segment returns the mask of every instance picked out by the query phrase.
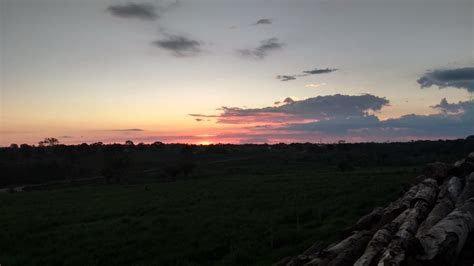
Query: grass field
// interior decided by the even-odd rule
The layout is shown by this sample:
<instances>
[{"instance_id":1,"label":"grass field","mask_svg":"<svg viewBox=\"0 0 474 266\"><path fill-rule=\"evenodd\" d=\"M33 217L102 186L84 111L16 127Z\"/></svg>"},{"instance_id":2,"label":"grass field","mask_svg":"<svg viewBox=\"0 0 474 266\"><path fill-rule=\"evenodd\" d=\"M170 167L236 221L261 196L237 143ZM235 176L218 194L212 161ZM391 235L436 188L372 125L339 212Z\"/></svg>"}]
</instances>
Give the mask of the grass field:
<instances>
[{"instance_id":1,"label":"grass field","mask_svg":"<svg viewBox=\"0 0 474 266\"><path fill-rule=\"evenodd\" d=\"M383 167L364 167L349 171L340 171L331 166L309 161L300 162L291 160L276 162L269 160L254 161L251 157L240 160L217 160L213 163L199 164L192 178L165 183L147 182L132 185L120 184L103 184L67 187L60 189L10 194L0 193L0 264L5 265L268 265L286 256L297 254L316 241L329 242L337 238L341 231L375 206L383 206L400 195L402 189L418 174L413 166Z\"/></svg>"}]
</instances>

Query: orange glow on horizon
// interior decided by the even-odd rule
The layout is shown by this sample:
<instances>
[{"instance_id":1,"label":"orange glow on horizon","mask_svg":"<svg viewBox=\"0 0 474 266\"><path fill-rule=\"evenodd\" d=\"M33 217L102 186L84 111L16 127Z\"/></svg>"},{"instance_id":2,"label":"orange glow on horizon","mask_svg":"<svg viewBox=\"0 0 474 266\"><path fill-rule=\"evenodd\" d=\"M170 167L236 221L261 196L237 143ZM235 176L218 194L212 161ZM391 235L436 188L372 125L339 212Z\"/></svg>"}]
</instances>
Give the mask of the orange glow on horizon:
<instances>
[{"instance_id":1,"label":"orange glow on horizon","mask_svg":"<svg viewBox=\"0 0 474 266\"><path fill-rule=\"evenodd\" d=\"M199 134L194 136L199 137L214 137L218 135L210 134Z\"/></svg>"}]
</instances>

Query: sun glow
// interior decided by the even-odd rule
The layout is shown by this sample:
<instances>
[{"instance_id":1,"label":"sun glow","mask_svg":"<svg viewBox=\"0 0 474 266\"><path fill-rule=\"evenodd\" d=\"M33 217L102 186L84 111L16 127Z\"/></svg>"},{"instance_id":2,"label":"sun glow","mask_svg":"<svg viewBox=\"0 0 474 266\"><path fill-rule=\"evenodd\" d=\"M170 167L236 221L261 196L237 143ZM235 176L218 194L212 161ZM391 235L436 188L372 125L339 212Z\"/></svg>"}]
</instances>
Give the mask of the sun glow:
<instances>
[{"instance_id":1,"label":"sun glow","mask_svg":"<svg viewBox=\"0 0 474 266\"><path fill-rule=\"evenodd\" d=\"M213 144L209 141L201 141L196 143L199 145L208 145Z\"/></svg>"}]
</instances>

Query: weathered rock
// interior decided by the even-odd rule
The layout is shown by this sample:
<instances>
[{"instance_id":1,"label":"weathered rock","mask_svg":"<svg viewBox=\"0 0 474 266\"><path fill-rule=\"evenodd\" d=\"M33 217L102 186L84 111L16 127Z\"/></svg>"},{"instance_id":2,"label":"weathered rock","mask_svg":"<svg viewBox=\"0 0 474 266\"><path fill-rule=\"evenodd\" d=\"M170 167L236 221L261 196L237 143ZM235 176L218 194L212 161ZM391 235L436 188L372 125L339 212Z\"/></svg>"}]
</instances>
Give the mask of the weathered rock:
<instances>
[{"instance_id":1,"label":"weathered rock","mask_svg":"<svg viewBox=\"0 0 474 266\"><path fill-rule=\"evenodd\" d=\"M472 197L474 197L474 173L473 171L466 179L466 183L464 189L461 194L458 198L456 204L456 206L460 206L463 205L466 200Z\"/></svg>"},{"instance_id":2,"label":"weathered rock","mask_svg":"<svg viewBox=\"0 0 474 266\"><path fill-rule=\"evenodd\" d=\"M473 152L469 153L469 154L467 158L468 160L473 161L474 161L474 152Z\"/></svg>"},{"instance_id":3,"label":"weathered rock","mask_svg":"<svg viewBox=\"0 0 474 266\"><path fill-rule=\"evenodd\" d=\"M281 266L292 265L296 265L294 264L289 264L294 258L292 256L288 256L286 257L285 257L279 261L277 262L272 264L272 266Z\"/></svg>"},{"instance_id":4,"label":"weathered rock","mask_svg":"<svg viewBox=\"0 0 474 266\"><path fill-rule=\"evenodd\" d=\"M458 197L462 190L463 185L460 178L456 177L451 177L448 182L444 183L438 196L437 202L435 206L431 211L425 220L420 226L417 233L417 236L422 236L433 226L447 215L454 209L456 201Z\"/></svg>"},{"instance_id":5,"label":"weathered rock","mask_svg":"<svg viewBox=\"0 0 474 266\"><path fill-rule=\"evenodd\" d=\"M322 243L320 242L316 242L316 243L306 250L301 254L293 258L287 258L278 263L281 263L276 265L297 266L304 265L317 257L321 252L322 247Z\"/></svg>"},{"instance_id":6,"label":"weathered rock","mask_svg":"<svg viewBox=\"0 0 474 266\"><path fill-rule=\"evenodd\" d=\"M423 181L427 178L425 175L420 175L416 177L415 178L415 184L421 183Z\"/></svg>"},{"instance_id":7,"label":"weathered rock","mask_svg":"<svg viewBox=\"0 0 474 266\"><path fill-rule=\"evenodd\" d=\"M335 266L352 265L362 254L367 244L371 240L372 234L368 231L357 231L356 236L347 244L347 248L345 248L341 251L338 250L338 255L332 260L328 263L328 266Z\"/></svg>"},{"instance_id":8,"label":"weathered rock","mask_svg":"<svg viewBox=\"0 0 474 266\"><path fill-rule=\"evenodd\" d=\"M422 200L415 203L415 205L412 209L408 210L407 209L408 213L403 222L400 226L398 231L383 254L378 264L379 265L400 265L406 261L406 255L407 251L412 249L416 244L415 239L415 235L420 224L427 215L430 209L432 203Z\"/></svg>"},{"instance_id":9,"label":"weathered rock","mask_svg":"<svg viewBox=\"0 0 474 266\"><path fill-rule=\"evenodd\" d=\"M472 172L474 172L474 161L470 161L466 159L462 159L464 160L457 161L452 168L448 171L448 175L451 176L456 176L463 177L471 173Z\"/></svg>"},{"instance_id":10,"label":"weathered rock","mask_svg":"<svg viewBox=\"0 0 474 266\"><path fill-rule=\"evenodd\" d=\"M416 195L420 187L420 184L413 186L401 197L395 201L389 204L390 205L386 208L384 210L382 217L381 217L377 226L376 225L377 229L380 228L390 222L397 217L404 211L409 208L413 199Z\"/></svg>"},{"instance_id":11,"label":"weathered rock","mask_svg":"<svg viewBox=\"0 0 474 266\"><path fill-rule=\"evenodd\" d=\"M357 221L355 225L351 227L352 231L369 230L371 230L376 227L382 217L384 213L384 209L380 207L377 207L368 214L362 217Z\"/></svg>"},{"instance_id":12,"label":"weathered rock","mask_svg":"<svg viewBox=\"0 0 474 266\"><path fill-rule=\"evenodd\" d=\"M423 201L429 204L433 204L434 203L438 193L438 186L436 180L429 178L423 181L423 182L419 184L419 187L417 192L413 198L410 203L411 207L415 206L416 202Z\"/></svg>"},{"instance_id":13,"label":"weathered rock","mask_svg":"<svg viewBox=\"0 0 474 266\"><path fill-rule=\"evenodd\" d=\"M455 265L458 256L470 232L474 226L474 197L465 202L463 206L457 208L449 214L429 230L425 235L420 238L420 243L424 250L424 254L417 257L420 261L425 261L433 265Z\"/></svg>"},{"instance_id":14,"label":"weathered rock","mask_svg":"<svg viewBox=\"0 0 474 266\"><path fill-rule=\"evenodd\" d=\"M355 264L359 266L366 265L372 265L378 260L382 263L388 263L392 265L398 265L405 260L405 250L412 245L414 237L419 225L427 215L431 207L434 203L438 192L437 182L433 179L427 179L418 185L417 191L410 202L413 206L405 211L389 224L377 232L369 243L367 248L364 253Z\"/></svg>"},{"instance_id":15,"label":"weathered rock","mask_svg":"<svg viewBox=\"0 0 474 266\"><path fill-rule=\"evenodd\" d=\"M439 162L434 162L436 163L431 163L426 166L423 170L423 174L428 178L432 178L436 180L441 183L444 178L448 175L448 171L449 171L451 167L447 164Z\"/></svg>"},{"instance_id":16,"label":"weathered rock","mask_svg":"<svg viewBox=\"0 0 474 266\"><path fill-rule=\"evenodd\" d=\"M372 235L370 231L364 230L366 231L354 231L352 235L327 249L321 252L320 256L314 259L305 265L326 265L335 266L352 265L363 252Z\"/></svg>"},{"instance_id":17,"label":"weathered rock","mask_svg":"<svg viewBox=\"0 0 474 266\"><path fill-rule=\"evenodd\" d=\"M368 244L367 247L362 255L354 264L356 266L368 266L374 264L385 250L388 245L392 239L394 234L397 232L400 226L408 215L409 211L410 210L406 210L391 222L376 232Z\"/></svg>"}]
</instances>

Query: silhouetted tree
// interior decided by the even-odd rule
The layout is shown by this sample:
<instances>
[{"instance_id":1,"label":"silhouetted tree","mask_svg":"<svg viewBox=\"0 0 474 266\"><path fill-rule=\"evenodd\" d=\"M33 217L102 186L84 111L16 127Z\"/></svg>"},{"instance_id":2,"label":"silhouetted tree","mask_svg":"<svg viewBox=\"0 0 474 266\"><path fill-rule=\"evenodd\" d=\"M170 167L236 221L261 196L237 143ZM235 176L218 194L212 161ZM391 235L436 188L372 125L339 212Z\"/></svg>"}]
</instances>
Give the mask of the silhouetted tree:
<instances>
[{"instance_id":1,"label":"silhouetted tree","mask_svg":"<svg viewBox=\"0 0 474 266\"><path fill-rule=\"evenodd\" d=\"M146 150L147 146L147 145L142 142L138 143L137 146L138 150L142 151L145 150Z\"/></svg>"},{"instance_id":2,"label":"silhouetted tree","mask_svg":"<svg viewBox=\"0 0 474 266\"><path fill-rule=\"evenodd\" d=\"M13 149L18 149L19 148L18 144L12 143L11 145L10 143L10 148Z\"/></svg>"},{"instance_id":3,"label":"silhouetted tree","mask_svg":"<svg viewBox=\"0 0 474 266\"><path fill-rule=\"evenodd\" d=\"M20 151L24 159L28 159L31 155L33 149L34 148L27 144L21 144L20 147Z\"/></svg>"},{"instance_id":4,"label":"silhouetted tree","mask_svg":"<svg viewBox=\"0 0 474 266\"><path fill-rule=\"evenodd\" d=\"M44 140L39 142L39 146L43 147L44 146L53 146L59 144L59 140L55 138L45 138Z\"/></svg>"},{"instance_id":5,"label":"silhouetted tree","mask_svg":"<svg viewBox=\"0 0 474 266\"><path fill-rule=\"evenodd\" d=\"M130 146L134 146L134 142L130 140L126 140L128 141L125 141L125 145Z\"/></svg>"}]
</instances>

